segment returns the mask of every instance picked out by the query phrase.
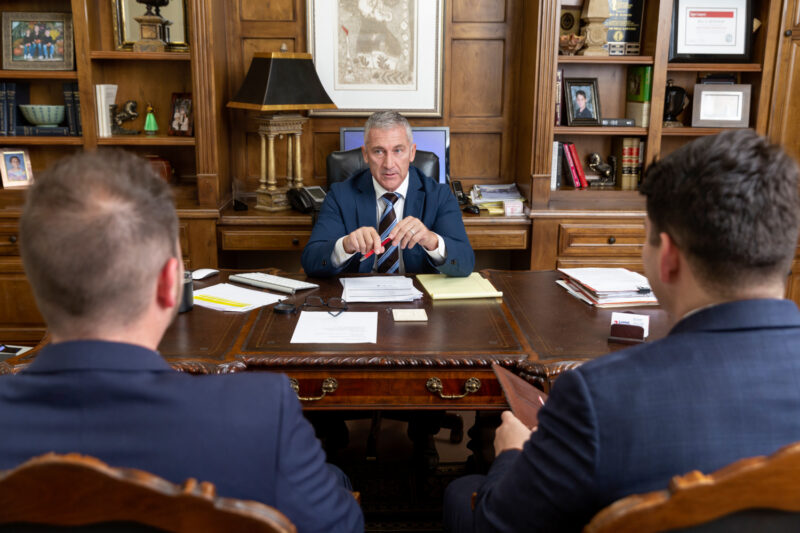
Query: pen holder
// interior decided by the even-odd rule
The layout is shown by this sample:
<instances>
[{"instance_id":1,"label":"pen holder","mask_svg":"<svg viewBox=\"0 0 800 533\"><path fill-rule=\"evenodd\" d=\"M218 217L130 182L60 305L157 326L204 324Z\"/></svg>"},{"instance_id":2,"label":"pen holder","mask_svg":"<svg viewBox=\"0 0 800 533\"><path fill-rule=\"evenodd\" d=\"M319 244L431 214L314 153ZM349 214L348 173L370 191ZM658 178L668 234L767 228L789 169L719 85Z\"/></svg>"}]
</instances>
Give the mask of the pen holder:
<instances>
[{"instance_id":1,"label":"pen holder","mask_svg":"<svg viewBox=\"0 0 800 533\"><path fill-rule=\"evenodd\" d=\"M193 281L191 272L184 272L183 283L183 289L180 304L178 311L180 313L189 312L193 307Z\"/></svg>"}]
</instances>

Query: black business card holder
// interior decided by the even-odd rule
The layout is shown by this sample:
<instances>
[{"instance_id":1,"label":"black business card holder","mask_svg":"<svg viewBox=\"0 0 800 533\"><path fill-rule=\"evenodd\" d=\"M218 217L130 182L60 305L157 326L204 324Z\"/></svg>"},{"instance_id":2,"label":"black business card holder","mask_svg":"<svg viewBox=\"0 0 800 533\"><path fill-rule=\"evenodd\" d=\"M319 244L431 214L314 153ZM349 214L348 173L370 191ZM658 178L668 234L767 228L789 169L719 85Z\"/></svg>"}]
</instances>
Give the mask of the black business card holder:
<instances>
[{"instance_id":1,"label":"black business card holder","mask_svg":"<svg viewBox=\"0 0 800 533\"><path fill-rule=\"evenodd\" d=\"M625 344L637 344L645 342L644 335L644 329L640 326L624 324L612 324L610 328L610 334L608 338L609 342Z\"/></svg>"}]
</instances>

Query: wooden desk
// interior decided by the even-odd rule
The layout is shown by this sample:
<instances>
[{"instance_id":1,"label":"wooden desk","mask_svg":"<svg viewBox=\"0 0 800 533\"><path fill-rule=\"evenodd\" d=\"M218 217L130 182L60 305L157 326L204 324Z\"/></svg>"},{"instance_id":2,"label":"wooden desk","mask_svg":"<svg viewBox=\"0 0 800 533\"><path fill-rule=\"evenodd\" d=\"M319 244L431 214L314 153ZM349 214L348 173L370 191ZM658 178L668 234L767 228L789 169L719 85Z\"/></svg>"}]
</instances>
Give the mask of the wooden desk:
<instances>
[{"instance_id":1,"label":"wooden desk","mask_svg":"<svg viewBox=\"0 0 800 533\"><path fill-rule=\"evenodd\" d=\"M317 397L336 380L335 390L327 392L322 399L303 401L304 408L316 410L335 409L502 409L506 405L491 368L492 362L521 369L524 375L547 390L558 373L585 360L625 346L607 342L611 311L593 308L573 298L553 282L559 277L555 272L489 271L485 273L504 294L502 299L434 301L427 297L411 303L350 303L350 310L378 312L378 344L290 344L290 340L299 315L274 314L271 306L243 314L218 312L195 305L193 311L177 316L158 349L176 368L193 373L219 373L268 370L284 372L297 381L300 397ZM337 279L316 280L321 288L300 293L286 300L300 306L308 295L341 296L341 286ZM651 315L650 339L658 339L668 332L667 314L656 308L636 308L636 312ZM425 308L429 318L428 323L394 323L390 308ZM443 395L462 396L471 377L480 381L479 389L460 398L444 398L428 389L431 378L439 378ZM195 284L196 288L221 282L228 276L224 273ZM30 361L27 353L8 362L13 365Z\"/></svg>"}]
</instances>

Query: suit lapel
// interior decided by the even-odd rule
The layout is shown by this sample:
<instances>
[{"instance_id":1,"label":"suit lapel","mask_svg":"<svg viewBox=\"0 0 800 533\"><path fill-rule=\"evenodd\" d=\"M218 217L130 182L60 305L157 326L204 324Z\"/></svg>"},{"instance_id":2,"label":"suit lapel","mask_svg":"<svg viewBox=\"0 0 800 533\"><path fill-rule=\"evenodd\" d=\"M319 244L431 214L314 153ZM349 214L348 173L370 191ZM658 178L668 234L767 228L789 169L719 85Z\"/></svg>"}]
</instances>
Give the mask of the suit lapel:
<instances>
[{"instance_id":1,"label":"suit lapel","mask_svg":"<svg viewBox=\"0 0 800 533\"><path fill-rule=\"evenodd\" d=\"M370 171L367 169L358 178L357 186L359 193L356 202L356 214L357 222L356 227L371 226L377 228L377 212L375 192Z\"/></svg>"}]
</instances>

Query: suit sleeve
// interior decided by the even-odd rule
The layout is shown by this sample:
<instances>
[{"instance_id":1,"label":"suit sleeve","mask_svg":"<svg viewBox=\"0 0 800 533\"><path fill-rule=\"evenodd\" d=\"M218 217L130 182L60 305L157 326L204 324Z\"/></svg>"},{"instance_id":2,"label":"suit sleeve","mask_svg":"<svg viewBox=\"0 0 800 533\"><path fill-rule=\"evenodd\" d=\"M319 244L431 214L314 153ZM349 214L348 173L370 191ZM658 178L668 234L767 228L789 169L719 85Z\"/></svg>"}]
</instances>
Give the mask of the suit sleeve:
<instances>
[{"instance_id":1,"label":"suit sleeve","mask_svg":"<svg viewBox=\"0 0 800 533\"><path fill-rule=\"evenodd\" d=\"M446 275L456 277L465 277L472 273L475 263L474 253L466 233L461 212L455 197L451 194L446 186L442 185L438 187L437 204L437 214L434 224L429 229L443 238L445 245L446 258L443 264L437 266L427 253L426 258L432 268Z\"/></svg>"},{"instance_id":2,"label":"suit sleeve","mask_svg":"<svg viewBox=\"0 0 800 533\"><path fill-rule=\"evenodd\" d=\"M497 457L485 481L479 490L474 515L475 531L579 531L599 509L595 488L595 472L598 448L598 434L596 419L590 395L581 374L573 371L559 377L549 399L540 412L538 429L520 451L507 451Z\"/></svg>"},{"instance_id":3,"label":"suit sleeve","mask_svg":"<svg viewBox=\"0 0 800 533\"><path fill-rule=\"evenodd\" d=\"M276 484L277 506L295 525L299 533L324 532L359 532L365 530L362 511L350 491L341 485L326 463L324 453L310 423L302 416L300 404L289 386L286 378L282 376L281 411L281 421L278 430L279 451L275 470L280 478Z\"/></svg>"},{"instance_id":4,"label":"suit sleeve","mask_svg":"<svg viewBox=\"0 0 800 533\"><path fill-rule=\"evenodd\" d=\"M342 213L342 208L337 193L338 189L335 185L326 196L308 242L303 250L301 261L303 269L308 276L315 277L329 277L340 273L353 259L345 262L337 268L333 264L331 260L335 244L339 238L348 234Z\"/></svg>"}]
</instances>

